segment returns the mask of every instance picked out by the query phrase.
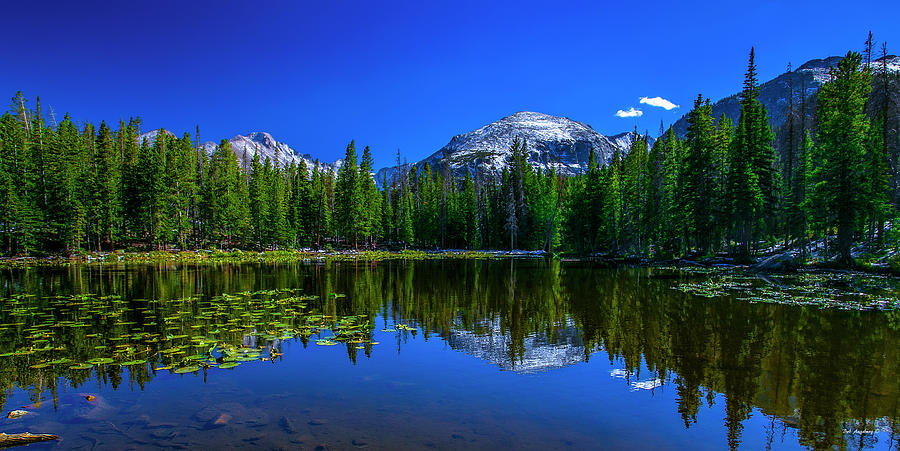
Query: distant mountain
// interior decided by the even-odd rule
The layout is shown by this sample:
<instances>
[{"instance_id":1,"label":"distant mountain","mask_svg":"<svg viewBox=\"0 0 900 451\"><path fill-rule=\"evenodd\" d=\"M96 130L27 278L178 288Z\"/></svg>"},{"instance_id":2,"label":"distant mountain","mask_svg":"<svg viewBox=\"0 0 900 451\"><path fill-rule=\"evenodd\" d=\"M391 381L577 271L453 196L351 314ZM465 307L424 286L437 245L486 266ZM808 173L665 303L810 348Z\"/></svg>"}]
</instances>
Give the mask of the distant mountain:
<instances>
[{"instance_id":1,"label":"distant mountain","mask_svg":"<svg viewBox=\"0 0 900 451\"><path fill-rule=\"evenodd\" d=\"M246 135L237 135L229 140L239 160L249 162L258 150L261 160L268 158L274 163L278 162L282 167L289 166L292 161L298 165L302 159L311 172L316 160L309 154L301 154L286 144L275 140L268 132L253 132ZM341 160L332 163L320 162L320 167L326 167L335 171L339 168Z\"/></svg>"},{"instance_id":2,"label":"distant mountain","mask_svg":"<svg viewBox=\"0 0 900 451\"><path fill-rule=\"evenodd\" d=\"M428 157L413 164L421 169L426 163L434 170L442 171L446 168L452 174L460 176L467 172L498 176L508 164L511 154L510 148L516 138L527 142L527 159L535 169L546 170L553 168L559 173L570 175L581 173L587 169L590 150L593 146L598 162L602 165L608 164L616 150L626 153L635 137L633 131L608 137L595 131L589 125L566 118L534 112L519 112L470 132L453 137L447 145ZM377 171L376 178L380 185L386 178L389 184L398 170L396 166Z\"/></svg>"},{"instance_id":3,"label":"distant mountain","mask_svg":"<svg viewBox=\"0 0 900 451\"><path fill-rule=\"evenodd\" d=\"M139 145L145 140L151 145L154 143L158 135L162 132L172 137L175 137L174 133L167 130L161 129L156 129L139 135L137 140Z\"/></svg>"},{"instance_id":4,"label":"distant mountain","mask_svg":"<svg viewBox=\"0 0 900 451\"><path fill-rule=\"evenodd\" d=\"M838 64L844 58L836 55L827 58L810 60L791 72L786 72L770 80L759 84L760 100L767 110L772 128L776 129L785 123L791 95L791 85L793 85L793 95L795 107L799 109L802 98L811 96L817 92L821 85L828 81L830 69ZM736 125L740 115L740 92L712 103L713 117L717 119L723 114L731 119ZM673 124L673 129L679 136L684 136L687 130L687 116L683 116ZM893 71L900 70L900 57L889 55L887 59L888 69ZM880 67L880 59L872 65ZM815 113L809 108L807 115Z\"/></svg>"},{"instance_id":5,"label":"distant mountain","mask_svg":"<svg viewBox=\"0 0 900 451\"><path fill-rule=\"evenodd\" d=\"M263 162L267 157L273 164L276 162L283 167L289 166L292 162L299 164L301 160L305 162L310 172L316 160L309 154L301 154L286 144L275 140L270 133L262 132L253 132L246 135L237 135L229 140L240 164L244 167L248 166L258 151ZM146 138L151 143L155 140L161 129L156 129L140 135L139 142ZM207 140L200 146L210 155L215 151L217 144ZM332 163L320 162L320 168L324 167L336 172L342 161L337 161ZM170 131L164 131L168 134L174 136Z\"/></svg>"}]
</instances>

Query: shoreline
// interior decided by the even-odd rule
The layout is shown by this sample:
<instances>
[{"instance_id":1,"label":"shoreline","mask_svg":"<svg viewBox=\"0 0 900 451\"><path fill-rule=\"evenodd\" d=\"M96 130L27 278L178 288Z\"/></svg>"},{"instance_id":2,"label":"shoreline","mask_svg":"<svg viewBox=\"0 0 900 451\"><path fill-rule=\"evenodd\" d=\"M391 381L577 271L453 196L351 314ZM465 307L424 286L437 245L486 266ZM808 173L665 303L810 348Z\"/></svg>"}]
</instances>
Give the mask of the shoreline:
<instances>
[{"instance_id":1,"label":"shoreline","mask_svg":"<svg viewBox=\"0 0 900 451\"><path fill-rule=\"evenodd\" d=\"M771 268L759 267L762 261L782 254L763 256L757 264L731 262L726 259L695 260L686 258L666 259L654 259L631 257L617 257L583 256L535 251L513 250L465 250L461 249L431 250L409 249L400 251L378 250L316 250L310 249L257 251L206 249L181 251L168 250L135 252L118 251L86 253L75 255L53 255L38 257L0 257L0 269L8 269L38 267L60 267L80 265L145 264L176 263L285 263L319 261L373 261L398 260L473 259L527 258L553 258L565 261L592 262L612 268L654 268L718 272L741 271L764 273L818 272L838 272L900 276L900 272L888 266L878 266L859 264L853 267L836 266L827 262L793 262L789 268Z\"/></svg>"},{"instance_id":2,"label":"shoreline","mask_svg":"<svg viewBox=\"0 0 900 451\"><path fill-rule=\"evenodd\" d=\"M460 250L429 251L419 250L388 251L380 250L343 250L339 251L302 249L298 250L279 250L257 251L202 249L186 251L112 252L89 253L68 256L54 255L39 257L0 257L0 268L41 267L67 266L79 264L95 265L116 264L189 263L280 263L315 261L343 261L358 260L369 261L392 260L463 259L488 259L502 257L540 257L546 254L522 251L482 251Z\"/></svg>"}]
</instances>

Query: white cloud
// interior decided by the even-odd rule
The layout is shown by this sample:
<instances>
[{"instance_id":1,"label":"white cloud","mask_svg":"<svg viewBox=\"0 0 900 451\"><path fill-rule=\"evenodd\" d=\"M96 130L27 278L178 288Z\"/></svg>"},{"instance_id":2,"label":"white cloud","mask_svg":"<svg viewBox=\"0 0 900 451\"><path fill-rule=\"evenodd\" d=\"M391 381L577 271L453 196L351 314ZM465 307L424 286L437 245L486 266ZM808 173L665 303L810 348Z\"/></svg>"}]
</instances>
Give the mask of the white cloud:
<instances>
[{"instance_id":1,"label":"white cloud","mask_svg":"<svg viewBox=\"0 0 900 451\"><path fill-rule=\"evenodd\" d=\"M646 104L651 106L663 108L667 110L671 110L679 107L679 106L666 99L657 96L652 98L646 97L640 97L640 104Z\"/></svg>"},{"instance_id":2,"label":"white cloud","mask_svg":"<svg viewBox=\"0 0 900 451\"><path fill-rule=\"evenodd\" d=\"M633 107L632 107L627 110L618 110L614 115L621 118L638 117L643 115L642 111Z\"/></svg>"}]
</instances>

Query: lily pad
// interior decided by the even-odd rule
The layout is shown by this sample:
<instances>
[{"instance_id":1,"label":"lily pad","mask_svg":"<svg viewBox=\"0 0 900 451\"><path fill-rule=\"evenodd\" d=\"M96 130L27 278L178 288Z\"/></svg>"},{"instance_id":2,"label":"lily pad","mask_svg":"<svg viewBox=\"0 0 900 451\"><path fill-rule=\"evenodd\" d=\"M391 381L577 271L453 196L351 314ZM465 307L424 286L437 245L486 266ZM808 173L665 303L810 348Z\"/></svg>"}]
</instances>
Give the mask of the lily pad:
<instances>
[{"instance_id":1,"label":"lily pad","mask_svg":"<svg viewBox=\"0 0 900 451\"><path fill-rule=\"evenodd\" d=\"M111 364L115 362L115 360L111 358L96 358L98 359L93 359L88 361L88 363L95 365L107 364Z\"/></svg>"},{"instance_id":2,"label":"lily pad","mask_svg":"<svg viewBox=\"0 0 900 451\"><path fill-rule=\"evenodd\" d=\"M142 359L138 359L140 360L134 360L122 362L121 365L126 366L139 365L147 363L147 361Z\"/></svg>"},{"instance_id":3,"label":"lily pad","mask_svg":"<svg viewBox=\"0 0 900 451\"><path fill-rule=\"evenodd\" d=\"M188 367L183 367L179 368L174 371L177 374L182 374L195 372L199 370L199 366L186 366Z\"/></svg>"}]
</instances>

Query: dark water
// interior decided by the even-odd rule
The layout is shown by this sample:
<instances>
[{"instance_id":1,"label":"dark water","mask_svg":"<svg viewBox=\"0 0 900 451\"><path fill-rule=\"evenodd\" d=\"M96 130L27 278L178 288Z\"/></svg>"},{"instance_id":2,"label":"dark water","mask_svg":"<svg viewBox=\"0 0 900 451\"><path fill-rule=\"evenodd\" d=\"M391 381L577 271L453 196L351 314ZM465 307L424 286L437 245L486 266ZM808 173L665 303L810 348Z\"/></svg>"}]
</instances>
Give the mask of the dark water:
<instances>
[{"instance_id":1,"label":"dark water","mask_svg":"<svg viewBox=\"0 0 900 451\"><path fill-rule=\"evenodd\" d=\"M864 312L747 302L724 297L704 298L671 289L682 276L661 270L615 270L595 268L586 263L532 260L247 265L91 267L5 271L0 278L0 403L3 409L1 432L57 433L63 440L30 446L37 449L249 448L272 449L786 449L803 448L898 449L900 424L900 316L895 312ZM8 411L27 410L23 418L6 419ZM110 358L114 363L85 363Z\"/></svg>"}]
</instances>

